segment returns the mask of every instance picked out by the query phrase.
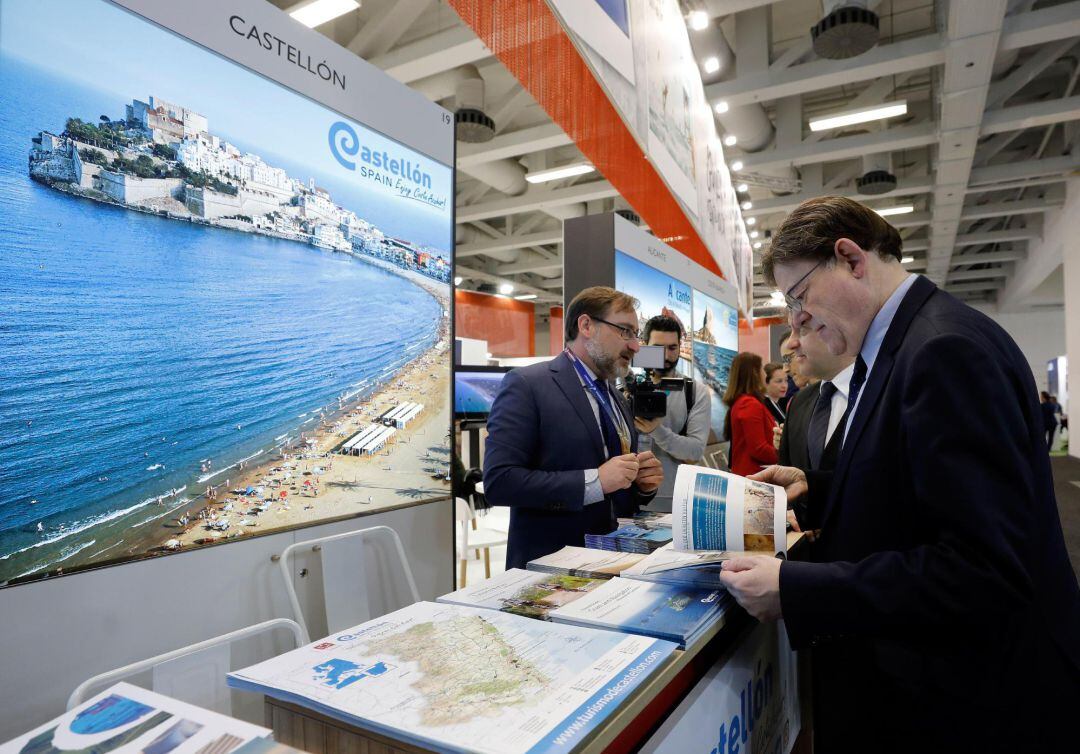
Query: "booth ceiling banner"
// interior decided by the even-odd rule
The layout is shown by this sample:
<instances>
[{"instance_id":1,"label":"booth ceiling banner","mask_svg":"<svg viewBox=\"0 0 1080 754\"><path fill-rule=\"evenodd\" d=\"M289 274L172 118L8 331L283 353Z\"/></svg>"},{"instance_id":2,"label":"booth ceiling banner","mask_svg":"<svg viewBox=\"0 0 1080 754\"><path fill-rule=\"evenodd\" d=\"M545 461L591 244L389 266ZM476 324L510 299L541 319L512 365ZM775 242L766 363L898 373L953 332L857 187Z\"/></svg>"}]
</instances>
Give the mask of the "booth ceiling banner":
<instances>
[{"instance_id":1,"label":"booth ceiling banner","mask_svg":"<svg viewBox=\"0 0 1080 754\"><path fill-rule=\"evenodd\" d=\"M684 17L676 0L548 0L616 109L688 217L725 278L737 284L740 307L749 319L752 314L753 258L752 250L721 144L692 51ZM633 65L627 65L627 48Z\"/></svg>"}]
</instances>

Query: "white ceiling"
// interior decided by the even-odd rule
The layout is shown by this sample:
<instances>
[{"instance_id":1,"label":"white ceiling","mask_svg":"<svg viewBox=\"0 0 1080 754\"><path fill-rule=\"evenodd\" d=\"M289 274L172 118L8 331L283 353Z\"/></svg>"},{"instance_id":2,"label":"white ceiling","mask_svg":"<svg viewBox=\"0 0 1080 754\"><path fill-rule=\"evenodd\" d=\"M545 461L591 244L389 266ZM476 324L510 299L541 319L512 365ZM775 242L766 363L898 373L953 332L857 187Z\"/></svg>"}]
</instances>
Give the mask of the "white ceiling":
<instances>
[{"instance_id":1,"label":"white ceiling","mask_svg":"<svg viewBox=\"0 0 1080 754\"><path fill-rule=\"evenodd\" d=\"M822 0L680 0L685 10L707 10L716 21L709 30L690 34L697 52L709 48L708 35L723 34L737 56L733 68L705 78L707 97L736 106L760 102L777 132L760 152L728 151L728 160L743 159L750 182L749 196L762 242L802 199L828 192L857 196L854 180L862 173L862 155L887 153L899 184L896 191L866 201L877 208L902 201L915 204L915 213L891 218L905 238L905 252L916 258L909 265L965 299L993 303L1040 238L1044 214L1063 203L1065 178L1080 171L1080 0L868 0L881 18L878 46L845 61L817 60L810 45L810 27L823 16ZM539 306L561 304L561 222L568 217L626 207L611 186L596 173L558 182L505 190L505 175L583 160L576 147L442 0L364 0L361 8L317 29L453 111L453 84L461 66L475 65L485 84L485 112L495 120L496 138L484 144L458 144L457 269L466 290L512 282L515 294L536 293ZM908 116L814 135L805 124L812 117L901 98L908 100ZM781 196L767 188L766 174L790 175L793 167L801 189ZM1045 307L1055 283L1049 280L1024 304ZM770 291L759 285L754 298L764 301ZM296 0L270 0L287 10Z\"/></svg>"}]
</instances>

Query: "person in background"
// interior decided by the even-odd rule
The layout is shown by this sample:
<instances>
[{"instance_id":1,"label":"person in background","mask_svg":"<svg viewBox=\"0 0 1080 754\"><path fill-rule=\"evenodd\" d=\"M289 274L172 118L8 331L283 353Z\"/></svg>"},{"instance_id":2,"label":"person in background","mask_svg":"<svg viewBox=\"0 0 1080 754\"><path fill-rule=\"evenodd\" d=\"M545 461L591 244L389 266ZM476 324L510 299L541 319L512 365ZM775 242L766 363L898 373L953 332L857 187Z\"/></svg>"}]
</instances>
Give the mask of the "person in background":
<instances>
[{"instance_id":1,"label":"person in background","mask_svg":"<svg viewBox=\"0 0 1080 754\"><path fill-rule=\"evenodd\" d=\"M1053 449L1053 440L1058 424L1058 420L1057 415L1060 411L1060 407L1049 393L1045 391L1041 391L1040 396L1040 407L1048 451Z\"/></svg>"},{"instance_id":2,"label":"person in background","mask_svg":"<svg viewBox=\"0 0 1080 754\"><path fill-rule=\"evenodd\" d=\"M648 443L663 467L664 481L648 509L663 512L670 512L672 494L678 465L683 463L700 464L710 431L711 393L703 382L687 378L681 391L668 393L666 416L649 420L634 417L635 426L641 435L639 439L642 449L648 449ZM650 378L658 385L662 378L679 377L676 371L680 355L680 345L684 329L676 318L658 314L647 321L642 337L645 345L664 347L664 370L650 370Z\"/></svg>"},{"instance_id":3,"label":"person in background","mask_svg":"<svg viewBox=\"0 0 1080 754\"><path fill-rule=\"evenodd\" d=\"M761 356L748 352L741 352L735 356L730 366L728 386L723 399L728 411L725 420L725 439L730 440L730 469L732 473L745 476L759 472L764 467L777 462L778 454L773 441L773 431L777 424L765 405L764 386L764 375Z\"/></svg>"},{"instance_id":4,"label":"person in background","mask_svg":"<svg viewBox=\"0 0 1080 754\"><path fill-rule=\"evenodd\" d=\"M787 333L782 337L779 343L781 357L781 361L784 365L787 376L787 390L780 403L781 408L786 412L789 405L801 387L796 381L797 370L796 366L793 362L794 350L788 345L793 332L789 329Z\"/></svg>"},{"instance_id":5,"label":"person in background","mask_svg":"<svg viewBox=\"0 0 1080 754\"><path fill-rule=\"evenodd\" d=\"M612 384L615 377L625 377L640 345L635 298L611 288L599 286L584 289L568 304L565 321L565 350L552 360L515 369L506 374L489 415L483 480L488 503L510 507L506 568L525 568L528 562L570 545L583 547L585 533L605 534L617 528L616 516L629 516L652 499L663 480L663 468L651 451L637 452L638 434L625 401Z\"/></svg>"},{"instance_id":6,"label":"person in background","mask_svg":"<svg viewBox=\"0 0 1080 754\"><path fill-rule=\"evenodd\" d=\"M782 363L769 363L764 366L765 378L765 405L778 425L782 425L786 420L786 412L780 405L787 393L788 387L788 378L787 373Z\"/></svg>"}]
</instances>

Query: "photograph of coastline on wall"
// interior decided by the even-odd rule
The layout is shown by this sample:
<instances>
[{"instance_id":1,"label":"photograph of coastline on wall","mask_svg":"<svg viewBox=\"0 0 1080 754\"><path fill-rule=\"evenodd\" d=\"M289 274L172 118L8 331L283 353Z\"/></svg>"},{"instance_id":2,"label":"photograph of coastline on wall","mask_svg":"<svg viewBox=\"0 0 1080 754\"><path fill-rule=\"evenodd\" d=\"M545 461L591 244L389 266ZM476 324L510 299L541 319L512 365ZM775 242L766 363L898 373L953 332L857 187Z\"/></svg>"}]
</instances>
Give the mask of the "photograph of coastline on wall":
<instances>
[{"instance_id":1,"label":"photograph of coastline on wall","mask_svg":"<svg viewBox=\"0 0 1080 754\"><path fill-rule=\"evenodd\" d=\"M736 309L695 289L693 293L693 309L696 318L693 329L694 377L704 382L712 392L710 425L715 442L723 442L723 427L727 409L722 400L727 387L731 363L738 351L738 313Z\"/></svg>"},{"instance_id":2,"label":"photograph of coastline on wall","mask_svg":"<svg viewBox=\"0 0 1080 754\"><path fill-rule=\"evenodd\" d=\"M634 297L639 301L638 315L639 329L643 334L647 320L658 314L675 318L683 326L684 336L680 344L680 360L678 372L689 375L692 352L690 331L692 298L690 286L617 249L615 255L615 288Z\"/></svg>"},{"instance_id":3,"label":"photograph of coastline on wall","mask_svg":"<svg viewBox=\"0 0 1080 754\"><path fill-rule=\"evenodd\" d=\"M5 0L0 8L0 214L0 297L5 303L0 335L0 584L324 521L449 494L449 283L452 247L452 170L103 0Z\"/></svg>"}]
</instances>

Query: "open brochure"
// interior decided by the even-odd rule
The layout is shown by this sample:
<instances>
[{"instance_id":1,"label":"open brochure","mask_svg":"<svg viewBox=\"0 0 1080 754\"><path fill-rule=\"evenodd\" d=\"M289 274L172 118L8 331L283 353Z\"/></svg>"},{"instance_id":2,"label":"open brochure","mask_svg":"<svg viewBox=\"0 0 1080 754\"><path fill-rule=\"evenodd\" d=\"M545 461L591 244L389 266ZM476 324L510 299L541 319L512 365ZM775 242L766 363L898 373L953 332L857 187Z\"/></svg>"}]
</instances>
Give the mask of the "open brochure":
<instances>
[{"instance_id":1,"label":"open brochure","mask_svg":"<svg viewBox=\"0 0 1080 754\"><path fill-rule=\"evenodd\" d=\"M786 555L786 493L782 487L753 481L737 475L704 467L681 465L677 471L672 500L672 542L620 573L625 577L664 582L710 586L719 584L719 568L723 561L743 555Z\"/></svg>"}]
</instances>

